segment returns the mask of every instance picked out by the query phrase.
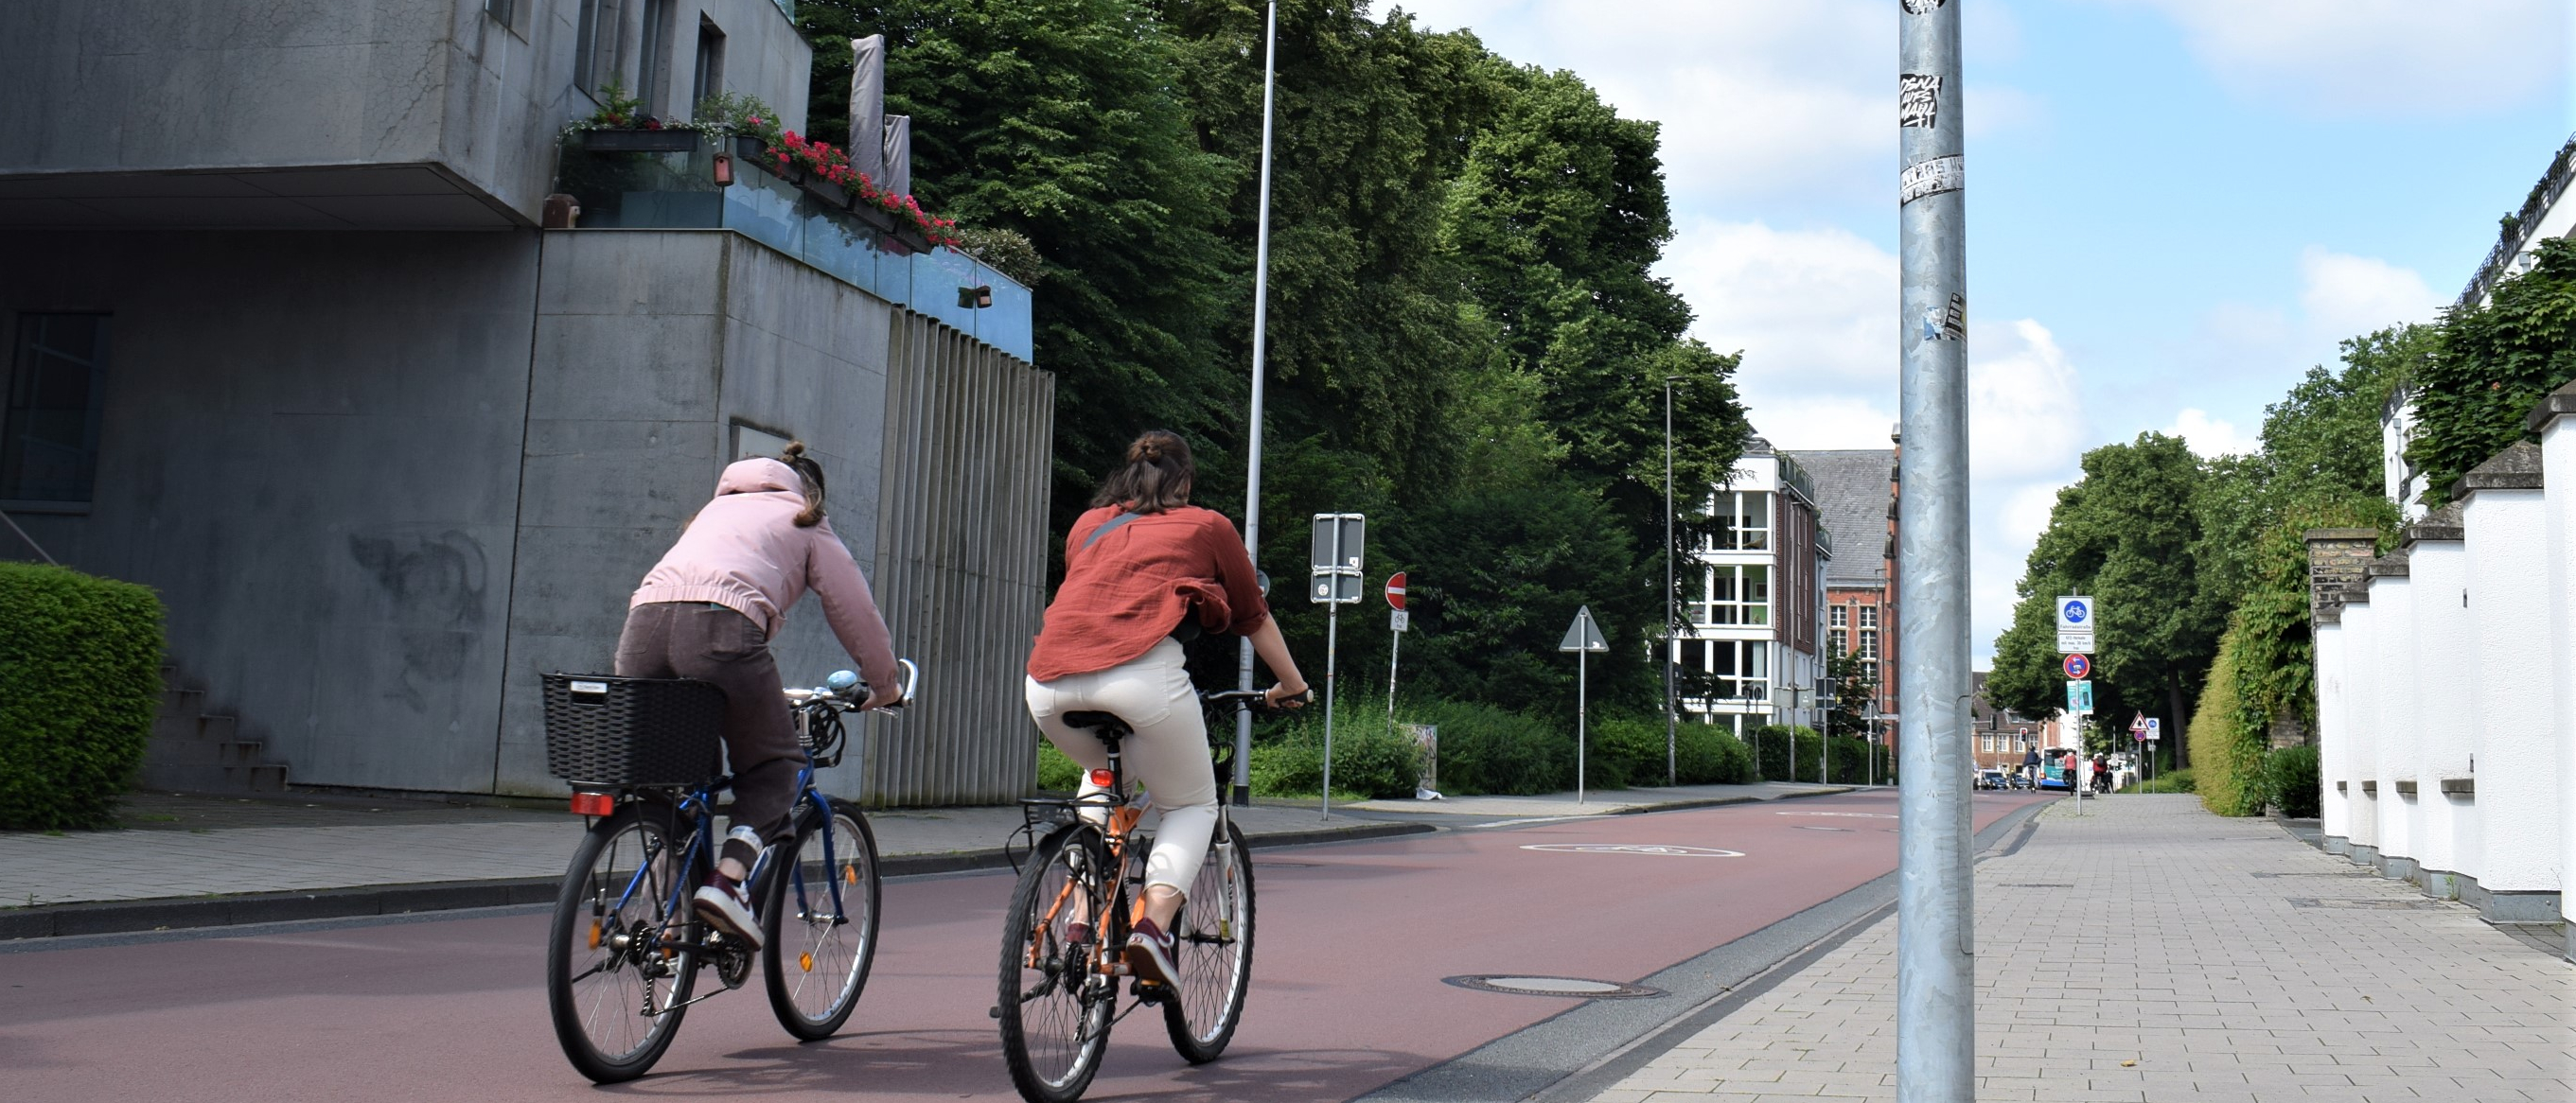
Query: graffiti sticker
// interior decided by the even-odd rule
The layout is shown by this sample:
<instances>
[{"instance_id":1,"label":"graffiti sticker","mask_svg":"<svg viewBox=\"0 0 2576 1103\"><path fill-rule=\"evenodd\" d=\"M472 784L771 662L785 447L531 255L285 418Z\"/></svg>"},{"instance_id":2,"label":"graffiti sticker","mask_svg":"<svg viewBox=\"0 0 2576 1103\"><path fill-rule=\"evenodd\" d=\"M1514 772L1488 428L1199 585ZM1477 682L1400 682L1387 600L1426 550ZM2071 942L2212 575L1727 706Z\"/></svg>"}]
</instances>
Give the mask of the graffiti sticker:
<instances>
[{"instance_id":1,"label":"graffiti sticker","mask_svg":"<svg viewBox=\"0 0 2576 1103\"><path fill-rule=\"evenodd\" d=\"M1944 79L1938 74L1900 73L1899 127L1937 128L1938 99Z\"/></svg>"},{"instance_id":2,"label":"graffiti sticker","mask_svg":"<svg viewBox=\"0 0 2576 1103\"><path fill-rule=\"evenodd\" d=\"M1900 174L1900 206L1931 195L1960 190L1964 188L1964 173L1963 158L1958 155L1949 155L1919 162L1904 167Z\"/></svg>"}]
</instances>

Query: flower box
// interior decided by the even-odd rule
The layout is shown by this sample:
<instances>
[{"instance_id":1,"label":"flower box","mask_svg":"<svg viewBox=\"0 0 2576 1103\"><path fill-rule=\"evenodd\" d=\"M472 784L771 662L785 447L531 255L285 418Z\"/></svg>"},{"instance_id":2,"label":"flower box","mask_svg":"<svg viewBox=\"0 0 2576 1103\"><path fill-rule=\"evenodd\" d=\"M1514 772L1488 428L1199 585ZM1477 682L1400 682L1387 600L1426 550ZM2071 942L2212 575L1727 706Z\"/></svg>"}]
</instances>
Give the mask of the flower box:
<instances>
[{"instance_id":1,"label":"flower box","mask_svg":"<svg viewBox=\"0 0 2576 1103\"><path fill-rule=\"evenodd\" d=\"M917 227L907 223L897 225L892 233L895 239L915 252L927 253L933 248L925 233Z\"/></svg>"},{"instance_id":2,"label":"flower box","mask_svg":"<svg viewBox=\"0 0 2576 1103\"><path fill-rule=\"evenodd\" d=\"M692 130L670 129L589 129L580 132L582 149L592 152L695 152L701 148L701 134Z\"/></svg>"},{"instance_id":3,"label":"flower box","mask_svg":"<svg viewBox=\"0 0 2576 1103\"><path fill-rule=\"evenodd\" d=\"M859 202L850 205L850 213L861 222L882 234L892 235L897 227L892 216L872 204Z\"/></svg>"},{"instance_id":4,"label":"flower box","mask_svg":"<svg viewBox=\"0 0 2576 1103\"><path fill-rule=\"evenodd\" d=\"M809 175L800 185L805 192L829 208L837 210L848 210L851 204L851 193L841 186Z\"/></svg>"}]
</instances>

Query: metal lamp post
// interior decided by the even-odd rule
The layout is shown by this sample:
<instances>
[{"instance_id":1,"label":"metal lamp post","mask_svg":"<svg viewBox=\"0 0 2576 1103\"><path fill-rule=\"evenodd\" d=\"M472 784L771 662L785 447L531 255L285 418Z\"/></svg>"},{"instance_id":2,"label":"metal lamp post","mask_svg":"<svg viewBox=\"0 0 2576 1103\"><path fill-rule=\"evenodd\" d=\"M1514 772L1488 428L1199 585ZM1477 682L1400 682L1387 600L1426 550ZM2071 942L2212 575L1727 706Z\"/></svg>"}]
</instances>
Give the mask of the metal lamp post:
<instances>
[{"instance_id":1,"label":"metal lamp post","mask_svg":"<svg viewBox=\"0 0 2576 1103\"><path fill-rule=\"evenodd\" d=\"M1248 422L1248 456L1244 538L1249 557L1258 564L1262 471L1262 431L1264 419L1267 293L1267 263L1273 138L1277 2L1268 4L1264 74L1263 117L1256 245L1255 304L1252 325L1251 395ZM1249 804L1249 766L1252 732L1252 710L1238 708L1233 769L1234 800L1239 804ZM1248 691L1254 688L1255 653L1248 637L1239 644L1239 688Z\"/></svg>"},{"instance_id":2,"label":"metal lamp post","mask_svg":"<svg viewBox=\"0 0 2576 1103\"><path fill-rule=\"evenodd\" d=\"M1677 785L1677 741L1678 705L1675 695L1675 664L1673 626L1677 620L1674 554L1674 511L1672 386L1680 377L1666 376L1664 380L1664 452L1665 590L1667 598L1667 612L1664 648L1664 710L1667 714L1667 786Z\"/></svg>"}]
</instances>

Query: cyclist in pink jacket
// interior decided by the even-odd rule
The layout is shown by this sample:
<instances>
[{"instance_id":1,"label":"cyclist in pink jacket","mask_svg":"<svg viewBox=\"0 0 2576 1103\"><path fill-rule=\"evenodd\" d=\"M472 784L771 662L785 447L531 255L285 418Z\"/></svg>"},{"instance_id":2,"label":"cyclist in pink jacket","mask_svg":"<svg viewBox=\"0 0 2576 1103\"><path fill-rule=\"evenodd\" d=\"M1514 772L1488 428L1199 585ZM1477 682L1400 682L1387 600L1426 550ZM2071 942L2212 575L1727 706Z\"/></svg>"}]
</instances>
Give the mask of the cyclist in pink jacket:
<instances>
[{"instance_id":1,"label":"cyclist in pink jacket","mask_svg":"<svg viewBox=\"0 0 2576 1103\"><path fill-rule=\"evenodd\" d=\"M811 588L840 644L858 663L871 693L866 708L890 704L900 696L900 677L888 632L862 572L824 517L825 489L821 467L794 441L781 459L757 458L736 461L723 471L714 498L691 519L680 538L635 590L616 654L615 673L627 677L699 679L722 687L729 701L723 733L734 784L729 829L717 867L693 899L700 916L757 949L763 941L744 886L762 848L785 837L802 757L769 644L783 627L786 612Z\"/></svg>"}]
</instances>

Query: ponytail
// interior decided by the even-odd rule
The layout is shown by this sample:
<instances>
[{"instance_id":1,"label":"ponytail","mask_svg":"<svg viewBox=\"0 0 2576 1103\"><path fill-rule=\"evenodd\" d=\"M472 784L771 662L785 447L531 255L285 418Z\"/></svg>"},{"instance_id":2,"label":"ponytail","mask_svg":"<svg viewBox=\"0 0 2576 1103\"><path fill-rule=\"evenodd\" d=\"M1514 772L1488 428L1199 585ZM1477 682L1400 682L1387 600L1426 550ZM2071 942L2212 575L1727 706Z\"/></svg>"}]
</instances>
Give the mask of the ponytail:
<instances>
[{"instance_id":1,"label":"ponytail","mask_svg":"<svg viewBox=\"0 0 2576 1103\"><path fill-rule=\"evenodd\" d=\"M818 462L805 454L807 449L800 439L789 443L782 451L781 460L799 475L803 484L802 493L807 505L794 519L796 527L811 527L824 520L826 495L824 474Z\"/></svg>"},{"instance_id":2,"label":"ponytail","mask_svg":"<svg viewBox=\"0 0 2576 1103\"><path fill-rule=\"evenodd\" d=\"M1127 449L1124 464L1106 479L1092 501L1094 507L1121 505L1140 513L1155 513L1187 505L1195 474L1189 446L1179 435L1165 429L1145 431Z\"/></svg>"}]
</instances>

